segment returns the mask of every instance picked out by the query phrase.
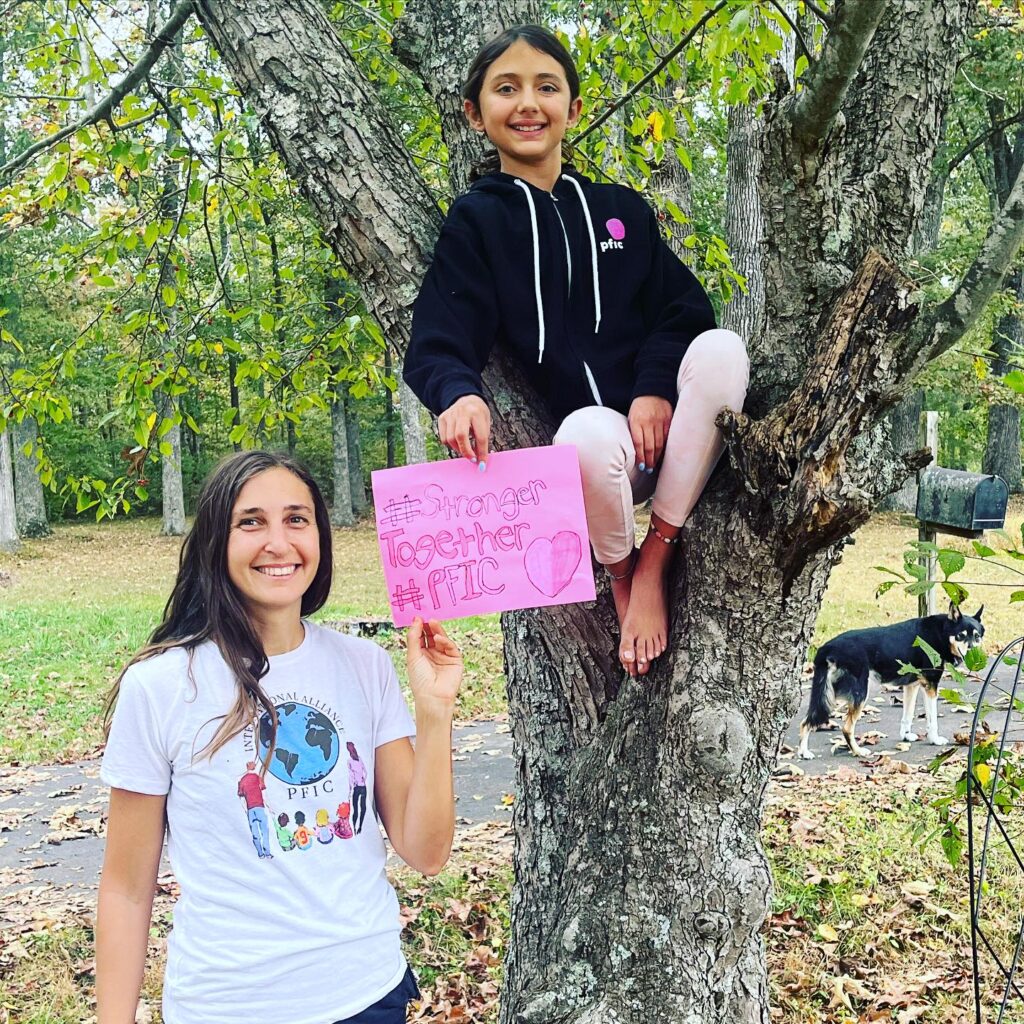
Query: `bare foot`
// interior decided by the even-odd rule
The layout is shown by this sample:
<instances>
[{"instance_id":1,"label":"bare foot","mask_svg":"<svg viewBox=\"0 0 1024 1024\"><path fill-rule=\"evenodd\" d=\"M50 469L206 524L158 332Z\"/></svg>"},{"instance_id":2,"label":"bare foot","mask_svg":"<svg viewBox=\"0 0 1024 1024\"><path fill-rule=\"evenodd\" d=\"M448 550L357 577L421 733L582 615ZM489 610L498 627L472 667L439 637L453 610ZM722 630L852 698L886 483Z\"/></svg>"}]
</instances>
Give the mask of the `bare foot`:
<instances>
[{"instance_id":1,"label":"bare foot","mask_svg":"<svg viewBox=\"0 0 1024 1024\"><path fill-rule=\"evenodd\" d=\"M668 598L667 589L668 571L676 545L666 544L654 535L650 533L641 547L636 569L634 571L627 612L622 622L622 638L620 644L620 660L631 676L644 675L650 670L652 660L665 652L668 639Z\"/></svg>"}]
</instances>

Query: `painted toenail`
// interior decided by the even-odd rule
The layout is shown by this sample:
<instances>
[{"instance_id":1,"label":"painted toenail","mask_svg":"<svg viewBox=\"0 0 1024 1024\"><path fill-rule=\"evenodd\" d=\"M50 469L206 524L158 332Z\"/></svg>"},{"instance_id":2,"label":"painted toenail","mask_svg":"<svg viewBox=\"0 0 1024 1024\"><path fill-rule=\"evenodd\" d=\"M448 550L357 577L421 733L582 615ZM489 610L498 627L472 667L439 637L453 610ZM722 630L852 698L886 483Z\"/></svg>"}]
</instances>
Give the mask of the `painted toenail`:
<instances>
[{"instance_id":1,"label":"painted toenail","mask_svg":"<svg viewBox=\"0 0 1024 1024\"><path fill-rule=\"evenodd\" d=\"M639 465L640 472L644 472L646 469L645 463L641 462Z\"/></svg>"}]
</instances>

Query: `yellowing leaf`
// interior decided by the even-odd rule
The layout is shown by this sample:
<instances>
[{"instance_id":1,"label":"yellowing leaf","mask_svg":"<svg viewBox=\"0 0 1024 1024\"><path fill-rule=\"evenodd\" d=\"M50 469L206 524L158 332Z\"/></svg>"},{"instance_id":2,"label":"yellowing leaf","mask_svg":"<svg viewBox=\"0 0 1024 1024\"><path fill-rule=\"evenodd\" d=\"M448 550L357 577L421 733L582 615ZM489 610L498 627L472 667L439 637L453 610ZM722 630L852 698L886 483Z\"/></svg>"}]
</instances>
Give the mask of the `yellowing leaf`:
<instances>
[{"instance_id":1,"label":"yellowing leaf","mask_svg":"<svg viewBox=\"0 0 1024 1024\"><path fill-rule=\"evenodd\" d=\"M215 195L209 198L207 206L207 213L210 214L214 213L217 209L219 205L219 197Z\"/></svg>"},{"instance_id":2,"label":"yellowing leaf","mask_svg":"<svg viewBox=\"0 0 1024 1024\"><path fill-rule=\"evenodd\" d=\"M839 942L839 936L836 930L830 925L824 922L819 924L816 930L816 934L821 938L828 942Z\"/></svg>"},{"instance_id":3,"label":"yellowing leaf","mask_svg":"<svg viewBox=\"0 0 1024 1024\"><path fill-rule=\"evenodd\" d=\"M992 775L992 771L989 765L985 763L982 763L975 766L975 774L978 780L983 787L987 785L990 780Z\"/></svg>"},{"instance_id":4,"label":"yellowing leaf","mask_svg":"<svg viewBox=\"0 0 1024 1024\"><path fill-rule=\"evenodd\" d=\"M850 901L855 907L862 908L866 906L870 903L870 897L864 894L857 893L850 896Z\"/></svg>"},{"instance_id":5,"label":"yellowing leaf","mask_svg":"<svg viewBox=\"0 0 1024 1024\"><path fill-rule=\"evenodd\" d=\"M658 111L654 111L648 116L647 121L651 133L656 142L660 142L664 140L664 131L665 119L663 114Z\"/></svg>"}]
</instances>

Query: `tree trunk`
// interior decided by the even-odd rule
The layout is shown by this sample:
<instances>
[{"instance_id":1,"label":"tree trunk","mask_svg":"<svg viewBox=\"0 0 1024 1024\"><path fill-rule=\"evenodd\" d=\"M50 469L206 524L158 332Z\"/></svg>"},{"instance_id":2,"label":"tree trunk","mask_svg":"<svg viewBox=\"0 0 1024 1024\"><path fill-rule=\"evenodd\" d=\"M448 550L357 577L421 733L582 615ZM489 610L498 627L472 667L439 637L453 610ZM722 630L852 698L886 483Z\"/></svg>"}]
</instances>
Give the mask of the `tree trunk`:
<instances>
[{"instance_id":1,"label":"tree trunk","mask_svg":"<svg viewBox=\"0 0 1024 1024\"><path fill-rule=\"evenodd\" d=\"M996 403L989 406L986 445L982 465L983 473L999 475L1007 483L1010 493L1022 493L1020 418L1019 408L1011 404ZM994 375L1002 377L1016 367L1024 342L1024 326L1019 315L1011 313L1000 318L993 331L991 368ZM1018 267L1007 279L1007 288L1012 290L1018 302L1024 300L1024 272Z\"/></svg>"},{"instance_id":2,"label":"tree trunk","mask_svg":"<svg viewBox=\"0 0 1024 1024\"><path fill-rule=\"evenodd\" d=\"M726 239L734 267L745 279L745 289L737 288L723 310L722 325L748 340L760 337L764 323L765 305L763 260L764 232L758 183L762 162L758 134L761 129L754 102L731 107L728 116L726 199Z\"/></svg>"},{"instance_id":3,"label":"tree trunk","mask_svg":"<svg viewBox=\"0 0 1024 1024\"><path fill-rule=\"evenodd\" d=\"M334 399L331 404L332 442L333 498L331 508L331 522L334 527L352 526L355 519L353 506L349 459L348 436L345 412L345 393L348 385L341 381L336 387Z\"/></svg>"},{"instance_id":4,"label":"tree trunk","mask_svg":"<svg viewBox=\"0 0 1024 1024\"><path fill-rule=\"evenodd\" d=\"M649 188L652 193L676 205L688 220L692 220L692 176L679 158L675 149L676 145L686 146L690 133L689 123L682 111L682 101L676 98L677 89L685 92L687 84L684 78L679 80L669 79L658 92L659 101L667 108L676 110L674 119L676 139L666 147L663 160L652 168ZM668 220L672 233L668 243L679 259L693 269L694 253L682 243L691 230L687 225Z\"/></svg>"},{"instance_id":5,"label":"tree trunk","mask_svg":"<svg viewBox=\"0 0 1024 1024\"><path fill-rule=\"evenodd\" d=\"M426 433L424 425L424 412L419 400L402 378L403 364L401 358L396 358L394 371L399 381L398 400L405 452L405 464L409 465L427 462Z\"/></svg>"},{"instance_id":6,"label":"tree trunk","mask_svg":"<svg viewBox=\"0 0 1024 1024\"><path fill-rule=\"evenodd\" d=\"M1021 238L1015 204L957 303L922 313L918 292L893 263L904 256L919 215L968 12L968 0L909 0L886 9L875 0L834 5L831 37L801 92L775 97L761 137L760 200L771 248L763 251L766 314L760 334L750 338L756 369L750 403L762 419L722 413L730 460L713 479L684 532L685 559L672 582L671 648L642 683L625 680L615 658L614 614L604 587L597 602L503 615L511 719L519 772L512 927L501 1010L502 1024L694 1024L769 1021L762 927L771 883L759 836L764 794L787 721L796 709L802 663L836 552L892 479L915 468L877 445L872 430L923 361L961 335ZM408 312L438 222L433 202L373 92L313 0L195 0L204 26L307 197L388 337L403 352L408 338ZM483 374L496 442L502 449L548 442L552 428L514 366L497 355ZM435 8L468 12L473 3L433 0Z\"/></svg>"},{"instance_id":7,"label":"tree trunk","mask_svg":"<svg viewBox=\"0 0 1024 1024\"><path fill-rule=\"evenodd\" d=\"M17 523L13 471L10 444L10 430L0 433L0 551L15 552L19 550L20 546Z\"/></svg>"},{"instance_id":8,"label":"tree trunk","mask_svg":"<svg viewBox=\"0 0 1024 1024\"><path fill-rule=\"evenodd\" d=\"M393 468L396 464L395 441L395 411L394 392L388 387L385 391L385 431L386 453L386 468ZM390 348L386 344L384 354L384 372L386 377L390 378L394 377L393 360Z\"/></svg>"},{"instance_id":9,"label":"tree trunk","mask_svg":"<svg viewBox=\"0 0 1024 1024\"><path fill-rule=\"evenodd\" d=\"M172 448L170 454L161 454L162 492L162 534L181 537L186 529L182 472L181 423L177 423L159 440ZM179 143L181 134L176 121L180 114L176 112L176 117L169 120L165 135L165 161L161 209L164 217L172 222L176 221L182 200L178 194L179 180L179 165L170 155ZM169 51L169 77L171 82L177 84L181 76L181 32ZM168 324L167 339L171 350L178 336L179 318L177 306L167 307L161 298L162 310ZM159 285L162 292L163 286L174 285L170 258L163 263ZM160 405L160 418L174 417L176 410L170 395L166 395ZM175 245L173 238L167 244Z\"/></svg>"},{"instance_id":10,"label":"tree trunk","mask_svg":"<svg viewBox=\"0 0 1024 1024\"><path fill-rule=\"evenodd\" d=\"M1017 494L1022 492L1021 477L1021 443L1019 410L1014 405L991 405L988 412L987 440L982 465L982 473L999 475L1007 483L1010 493Z\"/></svg>"},{"instance_id":11,"label":"tree trunk","mask_svg":"<svg viewBox=\"0 0 1024 1024\"><path fill-rule=\"evenodd\" d=\"M19 424L12 421L9 428L13 458L17 524L18 533L24 538L36 538L48 536L51 532L47 516L43 488L36 470L36 461L33 455L25 455L24 448L27 443L35 443L37 435L37 425L35 419L27 418Z\"/></svg>"},{"instance_id":12,"label":"tree trunk","mask_svg":"<svg viewBox=\"0 0 1024 1024\"><path fill-rule=\"evenodd\" d=\"M186 530L182 472L181 425L176 423L160 440L172 446L170 454L161 455L162 489L162 534L169 536L183 536ZM164 416L173 415L173 408L169 400L164 405Z\"/></svg>"},{"instance_id":13,"label":"tree trunk","mask_svg":"<svg viewBox=\"0 0 1024 1024\"><path fill-rule=\"evenodd\" d=\"M331 506L331 522L335 527L351 526L354 522L348 436L345 412L345 405L349 382L341 377L342 367L340 357L336 357L333 366L335 380L332 400L330 404L332 431L332 473L333 495ZM323 298L328 317L338 322L342 316L341 302L343 291L342 280L332 275L325 275L323 285Z\"/></svg>"},{"instance_id":14,"label":"tree trunk","mask_svg":"<svg viewBox=\"0 0 1024 1024\"><path fill-rule=\"evenodd\" d=\"M892 411L886 421L885 432L895 452L901 454L914 452L922 448L920 419L924 404L924 392L918 389L910 392ZM883 510L912 514L916 514L917 492L916 477L909 476L901 486L883 499L880 506Z\"/></svg>"},{"instance_id":15,"label":"tree trunk","mask_svg":"<svg viewBox=\"0 0 1024 1024\"><path fill-rule=\"evenodd\" d=\"M359 419L355 399L349 394L344 397L344 413L348 450L348 463L352 509L355 516L359 517L367 510L368 502L362 468Z\"/></svg>"}]
</instances>

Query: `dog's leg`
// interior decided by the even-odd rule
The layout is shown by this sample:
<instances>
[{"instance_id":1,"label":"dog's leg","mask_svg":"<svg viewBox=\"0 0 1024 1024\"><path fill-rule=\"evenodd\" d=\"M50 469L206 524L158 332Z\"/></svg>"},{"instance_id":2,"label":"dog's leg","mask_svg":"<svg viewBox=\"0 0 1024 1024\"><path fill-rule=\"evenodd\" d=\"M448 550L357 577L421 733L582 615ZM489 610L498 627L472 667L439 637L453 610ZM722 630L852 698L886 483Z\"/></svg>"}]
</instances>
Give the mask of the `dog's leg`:
<instances>
[{"instance_id":1,"label":"dog's leg","mask_svg":"<svg viewBox=\"0 0 1024 1024\"><path fill-rule=\"evenodd\" d=\"M914 713L920 681L915 679L907 684L903 690L903 710L900 731L900 740L912 742L917 741L918 737L914 727Z\"/></svg>"},{"instance_id":2,"label":"dog's leg","mask_svg":"<svg viewBox=\"0 0 1024 1024\"><path fill-rule=\"evenodd\" d=\"M856 723L861 713L861 705L849 704L843 721L842 732L852 755L859 757L869 756L869 751L859 746L857 742L855 733Z\"/></svg>"},{"instance_id":3,"label":"dog's leg","mask_svg":"<svg viewBox=\"0 0 1024 1024\"><path fill-rule=\"evenodd\" d=\"M800 744L798 750L798 757L802 759L809 760L814 758L814 754L809 750L808 743L809 736L812 731L812 727L806 720L801 724L800 731Z\"/></svg>"},{"instance_id":4,"label":"dog's leg","mask_svg":"<svg viewBox=\"0 0 1024 1024\"><path fill-rule=\"evenodd\" d=\"M948 744L948 740L939 734L937 720L937 709L938 703L937 688L924 687L924 695L927 723L927 736L929 744L943 746Z\"/></svg>"}]
</instances>

